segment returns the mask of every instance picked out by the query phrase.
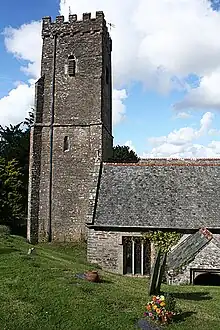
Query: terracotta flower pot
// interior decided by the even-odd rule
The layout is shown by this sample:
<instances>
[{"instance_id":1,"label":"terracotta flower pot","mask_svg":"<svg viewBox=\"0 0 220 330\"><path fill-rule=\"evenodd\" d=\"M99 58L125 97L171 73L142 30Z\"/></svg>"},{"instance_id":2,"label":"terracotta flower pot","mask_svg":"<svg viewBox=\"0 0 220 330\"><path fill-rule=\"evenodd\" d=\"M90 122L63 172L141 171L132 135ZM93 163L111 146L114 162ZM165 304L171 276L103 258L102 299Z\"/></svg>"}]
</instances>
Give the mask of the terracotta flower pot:
<instances>
[{"instance_id":1,"label":"terracotta flower pot","mask_svg":"<svg viewBox=\"0 0 220 330\"><path fill-rule=\"evenodd\" d=\"M91 282L99 282L100 280L99 276L97 271L89 271L84 275L86 275L86 279Z\"/></svg>"}]
</instances>

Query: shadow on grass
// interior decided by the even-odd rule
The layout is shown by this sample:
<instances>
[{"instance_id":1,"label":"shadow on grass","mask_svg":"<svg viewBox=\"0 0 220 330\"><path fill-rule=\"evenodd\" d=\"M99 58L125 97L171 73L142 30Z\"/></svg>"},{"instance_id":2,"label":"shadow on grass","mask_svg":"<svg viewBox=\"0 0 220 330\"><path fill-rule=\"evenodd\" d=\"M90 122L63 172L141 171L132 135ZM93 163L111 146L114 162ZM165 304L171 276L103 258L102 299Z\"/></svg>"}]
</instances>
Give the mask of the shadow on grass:
<instances>
[{"instance_id":1,"label":"shadow on grass","mask_svg":"<svg viewBox=\"0 0 220 330\"><path fill-rule=\"evenodd\" d=\"M177 292L173 292L175 293L171 293L171 294L174 298L186 300L202 301L203 300L211 300L212 298L209 294L209 292Z\"/></svg>"},{"instance_id":2,"label":"shadow on grass","mask_svg":"<svg viewBox=\"0 0 220 330\"><path fill-rule=\"evenodd\" d=\"M0 248L0 255L7 254L8 254L19 251L18 249L12 248Z\"/></svg>"},{"instance_id":3,"label":"shadow on grass","mask_svg":"<svg viewBox=\"0 0 220 330\"><path fill-rule=\"evenodd\" d=\"M175 315L174 322L181 322L185 321L188 317L190 317L195 314L198 314L195 312L187 311L189 312L183 312L176 316Z\"/></svg>"},{"instance_id":4,"label":"shadow on grass","mask_svg":"<svg viewBox=\"0 0 220 330\"><path fill-rule=\"evenodd\" d=\"M86 282L91 283L98 285L103 284L111 284L114 282L101 278L100 279L98 282L91 282L86 279L86 277L85 273L81 273L83 274L75 274L75 277L79 279L85 280Z\"/></svg>"},{"instance_id":5,"label":"shadow on grass","mask_svg":"<svg viewBox=\"0 0 220 330\"><path fill-rule=\"evenodd\" d=\"M103 283L104 284L112 284L113 282L114 281L106 280L101 278L100 282L98 283L101 284Z\"/></svg>"}]
</instances>

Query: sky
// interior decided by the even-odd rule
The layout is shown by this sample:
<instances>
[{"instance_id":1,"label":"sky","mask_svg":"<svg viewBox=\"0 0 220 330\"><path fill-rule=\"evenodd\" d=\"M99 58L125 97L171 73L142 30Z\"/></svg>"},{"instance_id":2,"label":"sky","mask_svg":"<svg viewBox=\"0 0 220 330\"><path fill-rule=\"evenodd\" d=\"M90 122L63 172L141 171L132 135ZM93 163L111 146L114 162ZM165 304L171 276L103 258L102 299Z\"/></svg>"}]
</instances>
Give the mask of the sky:
<instances>
[{"instance_id":1,"label":"sky","mask_svg":"<svg viewBox=\"0 0 220 330\"><path fill-rule=\"evenodd\" d=\"M37 0L9 0L1 3L0 40L0 125L13 125L22 121L34 105L34 83L40 77L41 41L41 20L43 16L51 16L53 20L58 15L64 15L67 21L69 10L81 17L83 12L91 12L94 16L96 10L104 11L107 23L115 24L110 32L113 43L113 125L114 145L129 145L141 158L220 158L220 41L219 37L220 25L220 0L120 0Z\"/></svg>"}]
</instances>

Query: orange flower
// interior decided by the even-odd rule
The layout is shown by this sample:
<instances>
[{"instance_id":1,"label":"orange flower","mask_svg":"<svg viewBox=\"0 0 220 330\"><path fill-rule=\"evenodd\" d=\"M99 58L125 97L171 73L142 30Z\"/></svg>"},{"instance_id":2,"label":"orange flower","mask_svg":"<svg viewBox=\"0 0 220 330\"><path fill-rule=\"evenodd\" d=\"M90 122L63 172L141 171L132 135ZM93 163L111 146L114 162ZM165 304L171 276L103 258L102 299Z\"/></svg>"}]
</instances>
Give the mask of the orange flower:
<instances>
[{"instance_id":1,"label":"orange flower","mask_svg":"<svg viewBox=\"0 0 220 330\"><path fill-rule=\"evenodd\" d=\"M152 300L155 302L157 300L156 296L153 296Z\"/></svg>"},{"instance_id":2,"label":"orange flower","mask_svg":"<svg viewBox=\"0 0 220 330\"><path fill-rule=\"evenodd\" d=\"M156 310L156 314L157 312L159 314L161 311L158 307Z\"/></svg>"}]
</instances>

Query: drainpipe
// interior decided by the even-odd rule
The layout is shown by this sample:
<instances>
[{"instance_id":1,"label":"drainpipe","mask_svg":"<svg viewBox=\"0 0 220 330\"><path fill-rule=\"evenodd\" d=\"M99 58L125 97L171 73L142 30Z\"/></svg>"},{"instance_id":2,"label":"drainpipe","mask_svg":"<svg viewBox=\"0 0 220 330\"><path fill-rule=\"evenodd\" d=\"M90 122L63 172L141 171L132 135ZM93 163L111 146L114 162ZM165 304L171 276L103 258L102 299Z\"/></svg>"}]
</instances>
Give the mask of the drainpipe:
<instances>
[{"instance_id":1,"label":"drainpipe","mask_svg":"<svg viewBox=\"0 0 220 330\"><path fill-rule=\"evenodd\" d=\"M52 191L53 177L52 179L53 173L53 140L54 130L53 126L54 122L54 115L55 95L55 89L56 59L57 38L57 36L55 33L54 37L53 58L52 80L52 85L51 106L51 111L50 132L50 160L49 181L49 212L48 233L48 241L51 242L52 240Z\"/></svg>"}]
</instances>

